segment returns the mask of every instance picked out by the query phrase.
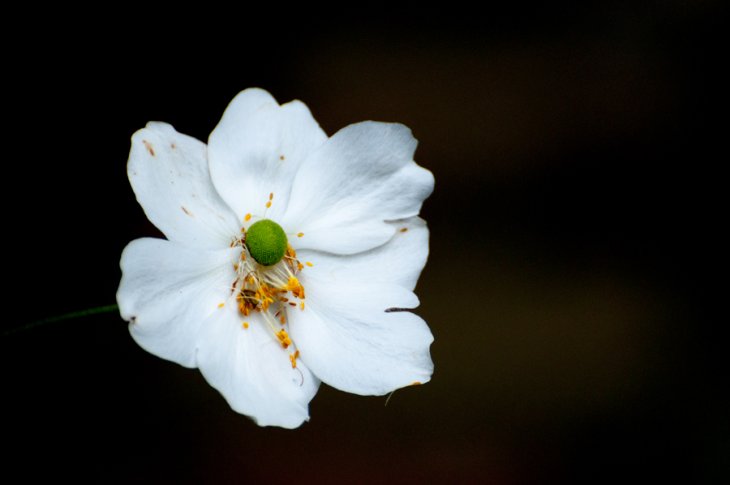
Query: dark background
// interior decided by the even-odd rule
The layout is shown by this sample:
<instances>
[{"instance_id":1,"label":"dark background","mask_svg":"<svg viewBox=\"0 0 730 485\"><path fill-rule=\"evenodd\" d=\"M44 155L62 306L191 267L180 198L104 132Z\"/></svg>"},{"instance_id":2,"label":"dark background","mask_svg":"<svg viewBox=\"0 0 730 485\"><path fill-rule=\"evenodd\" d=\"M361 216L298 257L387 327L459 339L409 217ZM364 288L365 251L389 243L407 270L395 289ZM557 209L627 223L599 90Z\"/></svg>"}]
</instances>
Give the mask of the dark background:
<instances>
[{"instance_id":1,"label":"dark background","mask_svg":"<svg viewBox=\"0 0 730 485\"><path fill-rule=\"evenodd\" d=\"M4 330L44 317L114 302L120 252L130 239L157 234L136 203L125 174L130 135L150 120L169 121L181 132L206 140L229 101L243 88L260 85L282 101L303 99L328 135L353 122L369 119L403 122L420 140L416 161L436 174L436 190L422 210L431 228L431 257L418 285L422 314L436 337L431 350L436 368L431 384L396 392L390 400L349 395L323 386L311 405L311 421L294 431L258 427L233 411L199 374L149 355L133 342L119 316L112 314L47 325L2 338L2 481L20 472L23 481L45 474L98 482L328 483L429 482L514 484L682 480L713 483L730 476L730 442L723 328L725 244L718 229L727 223L720 196L726 122L720 108L718 67L728 60L721 47L719 1L667 2L531 5L485 4L485 12L418 10L405 14L361 4L348 10L319 12L314 22L282 6L278 13L199 11L185 21L130 5L119 28L110 27L118 13L83 12L92 19L61 20L49 12L44 23L26 22L5 53L4 267L6 289Z\"/></svg>"}]
</instances>

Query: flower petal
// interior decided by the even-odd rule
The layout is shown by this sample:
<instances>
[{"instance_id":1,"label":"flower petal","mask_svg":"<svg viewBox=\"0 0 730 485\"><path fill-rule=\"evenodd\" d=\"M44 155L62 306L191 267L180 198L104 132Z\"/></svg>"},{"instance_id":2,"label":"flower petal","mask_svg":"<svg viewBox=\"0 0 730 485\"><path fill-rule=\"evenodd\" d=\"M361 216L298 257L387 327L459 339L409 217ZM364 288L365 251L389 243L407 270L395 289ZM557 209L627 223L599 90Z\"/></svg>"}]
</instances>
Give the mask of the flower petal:
<instances>
[{"instance_id":1,"label":"flower petal","mask_svg":"<svg viewBox=\"0 0 730 485\"><path fill-rule=\"evenodd\" d=\"M311 268L307 267L303 276L320 280L328 280L345 286L352 282L353 275L357 275L358 281L374 285L387 283L400 285L410 290L414 289L420 274L426 262L429 251L429 232L425 221L418 216L402 221L396 221L389 223L396 231L392 238L385 244L374 249L353 255L338 255L305 249L298 251L298 260L314 263Z\"/></svg>"},{"instance_id":2,"label":"flower petal","mask_svg":"<svg viewBox=\"0 0 730 485\"><path fill-rule=\"evenodd\" d=\"M301 351L301 359L322 381L340 390L363 395L382 395L401 387L428 382L434 369L428 350L433 338L425 322L419 316L407 311L385 311L391 308L407 308L417 305L417 299L413 293L397 285L354 285L347 287L308 277L306 287L308 292L305 310L289 312L290 335Z\"/></svg>"},{"instance_id":3,"label":"flower petal","mask_svg":"<svg viewBox=\"0 0 730 485\"><path fill-rule=\"evenodd\" d=\"M133 135L128 165L128 176L138 200L150 221L162 231L169 240L193 247L212 249L220 249L229 245L232 236L236 235L240 227L235 216L219 196L210 179L206 155L206 147L202 142L177 132L169 124L153 122Z\"/></svg>"},{"instance_id":4,"label":"flower petal","mask_svg":"<svg viewBox=\"0 0 730 485\"><path fill-rule=\"evenodd\" d=\"M286 207L293 177L302 161L319 146L325 142L327 138L305 105L297 100L280 106L269 93L261 89L254 88L243 91L230 103L218 125L209 137L208 151L213 182L224 199L234 210L240 220L247 213L260 216L265 212L268 218L278 220ZM266 211L266 203L271 192L275 197L270 210Z\"/></svg>"},{"instance_id":5,"label":"flower petal","mask_svg":"<svg viewBox=\"0 0 730 485\"><path fill-rule=\"evenodd\" d=\"M300 360L293 369L289 355L295 351L293 346L283 350L259 313L244 317L232 306L211 316L205 323L199 339L197 361L200 369L207 381L223 395L234 410L251 417L261 426L278 426L286 428L296 428L309 418L308 404L317 392L320 382ZM243 328L242 321L245 318L249 324L248 328Z\"/></svg>"},{"instance_id":6,"label":"flower petal","mask_svg":"<svg viewBox=\"0 0 730 485\"><path fill-rule=\"evenodd\" d=\"M340 254L352 254L374 248L388 241L396 230L385 221L404 219L418 215L423 201L433 190L433 175L412 160L417 143L408 128L402 125L369 121L351 125L339 131L303 162L295 178L289 203L282 225L287 230L294 233L303 232L304 236L291 243L298 248L308 248Z\"/></svg>"},{"instance_id":7,"label":"flower petal","mask_svg":"<svg viewBox=\"0 0 730 485\"><path fill-rule=\"evenodd\" d=\"M215 251L193 250L172 242L160 239L145 238L132 241L125 249L121 257L122 278L117 294L117 300L122 318L130 322L129 329L132 336L142 348L155 355L190 368L195 367L195 345L202 322L228 297L230 285L235 276L233 265L238 253L234 248Z\"/></svg>"}]
</instances>

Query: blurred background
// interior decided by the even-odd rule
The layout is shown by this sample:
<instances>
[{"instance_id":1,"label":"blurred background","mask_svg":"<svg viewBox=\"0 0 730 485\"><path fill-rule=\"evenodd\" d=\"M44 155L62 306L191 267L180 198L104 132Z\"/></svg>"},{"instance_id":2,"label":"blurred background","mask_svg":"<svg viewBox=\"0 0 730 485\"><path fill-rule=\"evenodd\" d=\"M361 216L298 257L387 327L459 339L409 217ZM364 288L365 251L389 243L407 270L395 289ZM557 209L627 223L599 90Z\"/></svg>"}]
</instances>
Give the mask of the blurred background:
<instances>
[{"instance_id":1,"label":"blurred background","mask_svg":"<svg viewBox=\"0 0 730 485\"><path fill-rule=\"evenodd\" d=\"M81 22L82 12L53 12L6 43L4 111L6 123L4 272L10 292L1 328L8 330L46 316L115 302L121 249L133 238L158 235L137 204L125 175L130 135L151 119L172 123L178 131L206 140L233 95L250 85L266 88L281 102L302 99L328 134L360 120L401 121L420 141L415 160L435 174L437 187L421 212L431 227L431 258L419 282L420 310L435 335L432 351L436 371L430 384L396 392L386 407L384 398L354 396L323 386L311 404L311 421L294 431L258 427L232 410L198 373L148 355L130 339L125 324L115 313L48 325L0 338L2 362L3 483L19 473L23 482L44 474L100 483L591 483L673 479L717 483L730 477L730 434L724 342L719 315L725 244L718 229L727 214L721 209L720 158L719 65L728 56L721 54L719 1L668 1L533 5L483 4L484 11L422 9L406 14L370 4L319 12L312 22L295 11L196 12L185 21L136 6Z\"/></svg>"}]
</instances>

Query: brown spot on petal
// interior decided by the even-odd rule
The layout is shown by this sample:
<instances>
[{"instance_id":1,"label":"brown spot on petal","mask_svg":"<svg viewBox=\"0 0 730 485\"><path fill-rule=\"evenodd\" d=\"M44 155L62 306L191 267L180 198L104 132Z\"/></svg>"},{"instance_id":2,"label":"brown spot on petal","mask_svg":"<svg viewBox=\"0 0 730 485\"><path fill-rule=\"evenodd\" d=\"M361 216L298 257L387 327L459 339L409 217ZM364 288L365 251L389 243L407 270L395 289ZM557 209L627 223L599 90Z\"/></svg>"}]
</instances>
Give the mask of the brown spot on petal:
<instances>
[{"instance_id":1,"label":"brown spot on petal","mask_svg":"<svg viewBox=\"0 0 730 485\"><path fill-rule=\"evenodd\" d=\"M407 312L411 310L407 308L390 307L392 308L390 308L385 309L386 314L387 313L402 312Z\"/></svg>"},{"instance_id":2,"label":"brown spot on petal","mask_svg":"<svg viewBox=\"0 0 730 485\"><path fill-rule=\"evenodd\" d=\"M183 206L181 206L182 211L187 215L191 217L194 217L192 213L186 208Z\"/></svg>"},{"instance_id":3,"label":"brown spot on petal","mask_svg":"<svg viewBox=\"0 0 730 485\"><path fill-rule=\"evenodd\" d=\"M154 157L155 156L155 152L153 147L151 143L149 141L145 140L143 140L143 143L150 155Z\"/></svg>"},{"instance_id":4,"label":"brown spot on petal","mask_svg":"<svg viewBox=\"0 0 730 485\"><path fill-rule=\"evenodd\" d=\"M403 233L408 231L408 228L406 227L404 227L400 229L400 232Z\"/></svg>"},{"instance_id":5,"label":"brown spot on petal","mask_svg":"<svg viewBox=\"0 0 730 485\"><path fill-rule=\"evenodd\" d=\"M282 161L286 160L285 159L285 156L284 155L280 155L279 159Z\"/></svg>"}]
</instances>

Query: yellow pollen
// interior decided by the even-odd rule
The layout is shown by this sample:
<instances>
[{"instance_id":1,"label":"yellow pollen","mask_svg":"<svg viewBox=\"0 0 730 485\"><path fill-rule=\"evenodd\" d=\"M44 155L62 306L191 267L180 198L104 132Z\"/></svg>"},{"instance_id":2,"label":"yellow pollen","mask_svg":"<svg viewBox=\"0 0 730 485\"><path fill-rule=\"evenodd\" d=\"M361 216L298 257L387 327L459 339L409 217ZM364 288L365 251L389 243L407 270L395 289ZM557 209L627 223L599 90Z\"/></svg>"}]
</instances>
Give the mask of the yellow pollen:
<instances>
[{"instance_id":1,"label":"yellow pollen","mask_svg":"<svg viewBox=\"0 0 730 485\"><path fill-rule=\"evenodd\" d=\"M300 238L304 236L304 233L303 232L299 232L296 236Z\"/></svg>"},{"instance_id":2,"label":"yellow pollen","mask_svg":"<svg viewBox=\"0 0 730 485\"><path fill-rule=\"evenodd\" d=\"M297 262L297 267L300 272L304 267L304 266L301 262Z\"/></svg>"},{"instance_id":3,"label":"yellow pollen","mask_svg":"<svg viewBox=\"0 0 730 485\"><path fill-rule=\"evenodd\" d=\"M297 350L292 354L290 354L289 358L293 369L296 368L296 361L300 354L299 350Z\"/></svg>"},{"instance_id":4,"label":"yellow pollen","mask_svg":"<svg viewBox=\"0 0 730 485\"><path fill-rule=\"evenodd\" d=\"M313 267L313 264L310 262L306 262L305 264L309 267Z\"/></svg>"},{"instance_id":5,"label":"yellow pollen","mask_svg":"<svg viewBox=\"0 0 730 485\"><path fill-rule=\"evenodd\" d=\"M250 220L252 216L250 213L247 213L245 216L244 220L246 221L246 222Z\"/></svg>"},{"instance_id":6,"label":"yellow pollen","mask_svg":"<svg viewBox=\"0 0 730 485\"><path fill-rule=\"evenodd\" d=\"M244 329L248 329L249 327L249 323L247 322L243 322L242 325Z\"/></svg>"},{"instance_id":7,"label":"yellow pollen","mask_svg":"<svg viewBox=\"0 0 730 485\"><path fill-rule=\"evenodd\" d=\"M266 204L266 208L270 208L272 204L272 202L271 201L267 201Z\"/></svg>"},{"instance_id":8,"label":"yellow pollen","mask_svg":"<svg viewBox=\"0 0 730 485\"><path fill-rule=\"evenodd\" d=\"M220 303L219 303L217 307L220 308L222 308L226 305L222 302Z\"/></svg>"},{"instance_id":9,"label":"yellow pollen","mask_svg":"<svg viewBox=\"0 0 730 485\"><path fill-rule=\"evenodd\" d=\"M298 298L304 298L304 289L301 285L296 277L290 276L286 286L284 288L285 290L290 291Z\"/></svg>"},{"instance_id":10,"label":"yellow pollen","mask_svg":"<svg viewBox=\"0 0 730 485\"><path fill-rule=\"evenodd\" d=\"M303 310L304 310L305 306L305 303L302 301L300 304L300 309Z\"/></svg>"},{"instance_id":11,"label":"yellow pollen","mask_svg":"<svg viewBox=\"0 0 730 485\"><path fill-rule=\"evenodd\" d=\"M284 348L286 349L292 342L288 335L288 333L283 329L276 333L276 336L279 340L283 347Z\"/></svg>"}]
</instances>

